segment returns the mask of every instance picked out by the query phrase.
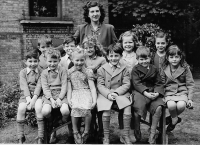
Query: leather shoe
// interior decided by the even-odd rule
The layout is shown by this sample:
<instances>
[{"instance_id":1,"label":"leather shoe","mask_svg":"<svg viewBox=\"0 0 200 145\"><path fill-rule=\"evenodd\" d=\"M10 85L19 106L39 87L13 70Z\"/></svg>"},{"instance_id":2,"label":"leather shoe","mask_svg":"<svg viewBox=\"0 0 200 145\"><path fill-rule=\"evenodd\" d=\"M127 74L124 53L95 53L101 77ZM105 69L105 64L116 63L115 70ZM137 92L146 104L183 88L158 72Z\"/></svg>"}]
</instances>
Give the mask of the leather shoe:
<instances>
[{"instance_id":1,"label":"leather shoe","mask_svg":"<svg viewBox=\"0 0 200 145\"><path fill-rule=\"evenodd\" d=\"M182 120L182 119L178 117L178 119L177 123L173 125L171 122L167 127L167 131L169 132L173 131L177 124L181 122Z\"/></svg>"},{"instance_id":2,"label":"leather shoe","mask_svg":"<svg viewBox=\"0 0 200 145\"><path fill-rule=\"evenodd\" d=\"M18 143L21 144L23 144L26 140L25 136L21 137L19 140L18 138Z\"/></svg>"}]
</instances>

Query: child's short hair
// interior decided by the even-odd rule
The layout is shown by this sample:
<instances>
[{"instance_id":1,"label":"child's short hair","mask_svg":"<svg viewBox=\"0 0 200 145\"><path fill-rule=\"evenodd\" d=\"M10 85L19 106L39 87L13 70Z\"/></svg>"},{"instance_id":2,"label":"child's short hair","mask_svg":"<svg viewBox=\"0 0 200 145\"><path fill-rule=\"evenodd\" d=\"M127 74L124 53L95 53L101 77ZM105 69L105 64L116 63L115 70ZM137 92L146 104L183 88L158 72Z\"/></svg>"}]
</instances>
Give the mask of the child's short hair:
<instances>
[{"instance_id":1,"label":"child's short hair","mask_svg":"<svg viewBox=\"0 0 200 145\"><path fill-rule=\"evenodd\" d=\"M86 57L85 53L83 48L77 47L73 50L72 55L72 60L74 57L75 56L78 54L83 54L84 57Z\"/></svg>"},{"instance_id":2,"label":"child's short hair","mask_svg":"<svg viewBox=\"0 0 200 145\"><path fill-rule=\"evenodd\" d=\"M165 38L166 42L168 42L168 37L166 33L162 31L158 31L155 36L155 41L157 37L158 38Z\"/></svg>"},{"instance_id":3,"label":"child's short hair","mask_svg":"<svg viewBox=\"0 0 200 145\"><path fill-rule=\"evenodd\" d=\"M67 36L64 41L63 44L63 45L68 44L72 42L74 42L75 46L76 44L76 39L72 36Z\"/></svg>"},{"instance_id":4,"label":"child's short hair","mask_svg":"<svg viewBox=\"0 0 200 145\"><path fill-rule=\"evenodd\" d=\"M32 58L40 60L39 59L39 54L37 50L35 48L34 50L28 51L25 55L25 60L31 59Z\"/></svg>"},{"instance_id":5,"label":"child's short hair","mask_svg":"<svg viewBox=\"0 0 200 145\"><path fill-rule=\"evenodd\" d=\"M151 56L150 49L148 47L144 46L139 46L137 50L136 49L136 54L137 60L140 56L142 58L146 58Z\"/></svg>"},{"instance_id":6,"label":"child's short hair","mask_svg":"<svg viewBox=\"0 0 200 145\"><path fill-rule=\"evenodd\" d=\"M38 46L41 46L39 45L44 44L48 46L52 45L52 39L50 37L46 36L41 36L38 40Z\"/></svg>"},{"instance_id":7,"label":"child's short hair","mask_svg":"<svg viewBox=\"0 0 200 145\"><path fill-rule=\"evenodd\" d=\"M118 40L119 43L123 43L123 38L125 37L132 36L132 39L134 43L134 46L133 51L137 51L136 50L138 43L138 38L135 34L135 33L131 31L127 31L123 33L122 33L119 38L119 42Z\"/></svg>"},{"instance_id":8,"label":"child's short hair","mask_svg":"<svg viewBox=\"0 0 200 145\"><path fill-rule=\"evenodd\" d=\"M50 49L46 51L45 54L46 59L48 57L56 59L60 59L61 57L60 51L54 49Z\"/></svg>"},{"instance_id":9,"label":"child's short hair","mask_svg":"<svg viewBox=\"0 0 200 145\"><path fill-rule=\"evenodd\" d=\"M114 52L120 54L122 57L123 50L122 45L119 43L113 43L115 44L111 44L108 48L107 55L109 55L109 53Z\"/></svg>"}]
</instances>

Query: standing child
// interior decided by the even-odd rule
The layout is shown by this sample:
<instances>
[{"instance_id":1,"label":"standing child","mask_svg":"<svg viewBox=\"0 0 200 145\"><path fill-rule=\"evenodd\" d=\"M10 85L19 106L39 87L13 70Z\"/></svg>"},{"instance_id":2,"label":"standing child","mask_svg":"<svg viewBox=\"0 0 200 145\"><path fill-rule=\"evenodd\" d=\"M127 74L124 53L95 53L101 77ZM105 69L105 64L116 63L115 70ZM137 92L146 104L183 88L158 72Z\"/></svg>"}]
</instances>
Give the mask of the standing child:
<instances>
[{"instance_id":1,"label":"standing child","mask_svg":"<svg viewBox=\"0 0 200 145\"><path fill-rule=\"evenodd\" d=\"M75 44L75 38L72 36L68 36L65 40L63 44L63 49L64 49L66 53L65 56L62 57L60 62L60 66L65 68L67 70L73 66L73 62L71 60L71 54L76 45Z\"/></svg>"},{"instance_id":2,"label":"standing child","mask_svg":"<svg viewBox=\"0 0 200 145\"><path fill-rule=\"evenodd\" d=\"M159 33L158 31L155 37L155 42L156 50L157 50L153 56L152 54L152 64L156 66L158 69L159 67L159 71L162 71L160 70L162 66L162 62L163 63L165 57L167 45L168 45L167 36L164 32L160 31Z\"/></svg>"},{"instance_id":3,"label":"standing child","mask_svg":"<svg viewBox=\"0 0 200 145\"><path fill-rule=\"evenodd\" d=\"M45 54L46 58L46 63L48 67L47 69L43 70L42 74L41 75L41 81L42 87L44 94L43 101L43 105L42 112L43 116L47 118L51 121L51 113L52 109L59 108L63 118L62 119L63 122L67 122L67 119L69 115L69 109L67 100L66 96L67 90L67 75L65 69L58 67L58 65L60 61L60 53L58 50L48 49ZM50 142L54 142L56 133L54 133L51 135Z\"/></svg>"},{"instance_id":4,"label":"standing child","mask_svg":"<svg viewBox=\"0 0 200 145\"><path fill-rule=\"evenodd\" d=\"M193 103L192 98L193 98L194 90L194 86L195 86L191 71L190 71L189 67L186 62L185 62L183 53L178 46L174 45L171 45L166 52L165 61L164 59L163 67L163 71L161 72L161 76L164 83L165 81L165 99L170 115L170 116L166 118L166 123L170 125L167 126L167 131L171 131L175 128L176 124L181 122L181 118L177 117L185 110L186 106L191 107L192 107Z\"/></svg>"},{"instance_id":5,"label":"standing child","mask_svg":"<svg viewBox=\"0 0 200 145\"><path fill-rule=\"evenodd\" d=\"M74 136L75 143L79 144L86 143L87 140L89 136L90 124L92 116L91 115L91 109L93 109L96 104L96 99L97 97L96 90L94 82L94 76L92 70L90 69L85 68L85 57L84 50L80 49L79 51L78 47L72 54L72 60L74 64L72 68L68 70L68 76L69 74L68 81L68 91L67 96L70 107L72 108L71 113L71 114ZM81 135L78 129L78 124L80 116L85 118L85 128L83 134Z\"/></svg>"},{"instance_id":6,"label":"standing child","mask_svg":"<svg viewBox=\"0 0 200 145\"><path fill-rule=\"evenodd\" d=\"M119 40L121 43L124 50L122 56L123 54L122 58L125 62L128 67L129 71L130 72L131 72L133 67L135 66L137 62L136 55L135 50L136 52L136 47L137 37L132 33L134 32L128 31L127 31L121 35Z\"/></svg>"},{"instance_id":7,"label":"standing child","mask_svg":"<svg viewBox=\"0 0 200 145\"><path fill-rule=\"evenodd\" d=\"M152 116L152 124L151 124L149 140L148 140L150 144L155 144L156 142L156 129L162 113L162 107L160 107L164 105L162 98L164 95L164 91L162 82L160 77L159 70L155 66L150 64L150 49L144 46L140 46L136 51L136 52L138 63L133 69L131 75L131 79L133 87L134 101L133 107L134 109L133 116L134 114L134 133L137 141L141 140L140 121L141 117L146 118L147 110L149 110Z\"/></svg>"},{"instance_id":8,"label":"standing child","mask_svg":"<svg viewBox=\"0 0 200 145\"><path fill-rule=\"evenodd\" d=\"M97 82L97 71L102 65L106 63L106 59L102 56L102 52L100 47L102 47L98 44L98 40L91 36L92 37L86 37L83 42L83 47L86 52L86 67L93 70L93 72L95 77L94 81L96 86ZM103 131L102 116L102 112L97 112L97 108L96 107L90 112L92 113L91 130L92 135L94 136L94 132L96 121L96 115L98 118L98 122L99 132L98 137L101 138L102 136Z\"/></svg>"},{"instance_id":9,"label":"standing child","mask_svg":"<svg viewBox=\"0 0 200 145\"><path fill-rule=\"evenodd\" d=\"M27 67L25 69L21 70L19 75L20 81L21 96L19 102L18 110L17 115L17 130L18 140L20 144L24 144L22 143L25 142L24 130L25 118L25 114L27 110L31 110L35 107L37 119L38 127L38 144L39 144L43 143L44 131L44 124L43 117L41 113L42 100L41 97L41 82L40 78L41 72L43 70L38 69L39 58L39 54L35 51L31 51L27 53L25 57L25 63Z\"/></svg>"},{"instance_id":10,"label":"standing child","mask_svg":"<svg viewBox=\"0 0 200 145\"><path fill-rule=\"evenodd\" d=\"M43 36L39 38L38 41L38 48L41 53L41 55L39 57L39 68L43 70L47 68L48 67L46 63L45 53L48 49L52 48L52 42L51 38L46 36Z\"/></svg>"},{"instance_id":11,"label":"standing child","mask_svg":"<svg viewBox=\"0 0 200 145\"><path fill-rule=\"evenodd\" d=\"M124 114L123 115L123 121L124 129L123 136L119 138L121 142L127 144L131 144L131 142L129 138L129 133L131 117L131 108L130 93L128 92L130 87L130 74L126 65L121 63L120 60L122 56L123 50L120 44L114 44L108 47L108 55L109 63L104 64L97 72L98 73L97 86L99 92L97 100L97 107L98 111L103 111L103 115L102 119L103 123L103 131L104 133L103 144L109 144L110 142L110 135L109 131L110 121L110 112L112 108L113 107L114 107L119 110L123 110Z\"/></svg>"}]
</instances>

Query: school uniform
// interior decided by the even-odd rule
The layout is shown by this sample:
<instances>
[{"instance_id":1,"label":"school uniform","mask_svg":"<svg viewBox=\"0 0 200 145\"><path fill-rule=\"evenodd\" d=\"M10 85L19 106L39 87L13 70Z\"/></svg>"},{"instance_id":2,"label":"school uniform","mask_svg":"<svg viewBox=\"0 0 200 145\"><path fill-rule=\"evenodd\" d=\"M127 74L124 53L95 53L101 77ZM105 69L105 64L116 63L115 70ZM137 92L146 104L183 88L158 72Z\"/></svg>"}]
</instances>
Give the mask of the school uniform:
<instances>
[{"instance_id":1,"label":"school uniform","mask_svg":"<svg viewBox=\"0 0 200 145\"><path fill-rule=\"evenodd\" d=\"M195 84L193 79L192 74L190 70L188 65L184 66L179 66L175 72L173 73L172 74L169 64L161 73L161 77L163 81L164 83L165 81L165 100L166 102L170 100L175 101L185 101L187 104L188 99L192 100L194 93L194 88Z\"/></svg>"},{"instance_id":2,"label":"school uniform","mask_svg":"<svg viewBox=\"0 0 200 145\"><path fill-rule=\"evenodd\" d=\"M53 98L55 100L58 98L60 98L62 102L67 104L67 99L66 95L67 91L67 75L66 70L61 67L58 67L57 69L53 71L48 68L44 70L43 71L41 75L41 81L42 87L44 94L43 100L44 102L43 104L51 104L50 98Z\"/></svg>"},{"instance_id":3,"label":"school uniform","mask_svg":"<svg viewBox=\"0 0 200 145\"><path fill-rule=\"evenodd\" d=\"M30 96L32 99L33 95L37 95L39 99L40 97L41 99L41 93L42 95L41 91L42 87L41 86L41 82L40 78L42 70L38 68L34 69L36 70L31 70L31 69L27 67L20 71L19 76L19 80L20 78L19 82L20 84L21 96L19 100L19 103L26 102L26 97Z\"/></svg>"},{"instance_id":4,"label":"school uniform","mask_svg":"<svg viewBox=\"0 0 200 145\"><path fill-rule=\"evenodd\" d=\"M139 115L145 119L146 118L147 110L149 110L151 114L155 114L154 113L158 106L160 106L164 105L164 100L163 102L162 96L164 96L164 91L163 84L161 80L158 69L153 65L150 64L148 69L138 64L133 68L131 75L131 79L133 88L132 89L134 97L134 105L133 103L134 112L138 113ZM151 100L145 96L143 94L144 91L151 92L158 92L159 94L159 95L155 100Z\"/></svg>"},{"instance_id":5,"label":"school uniform","mask_svg":"<svg viewBox=\"0 0 200 145\"><path fill-rule=\"evenodd\" d=\"M97 81L97 87L99 92L98 94L97 103L97 107L98 111L110 110L112 106L114 101L109 100L108 97L109 94L114 92L118 94L119 95L116 99L116 103L119 109L122 109L130 105L131 105L130 94L128 91L130 87L130 75L127 67L123 63L119 62L118 67L113 70L114 67L109 63L107 63L100 67L97 71L98 76Z\"/></svg>"}]
</instances>

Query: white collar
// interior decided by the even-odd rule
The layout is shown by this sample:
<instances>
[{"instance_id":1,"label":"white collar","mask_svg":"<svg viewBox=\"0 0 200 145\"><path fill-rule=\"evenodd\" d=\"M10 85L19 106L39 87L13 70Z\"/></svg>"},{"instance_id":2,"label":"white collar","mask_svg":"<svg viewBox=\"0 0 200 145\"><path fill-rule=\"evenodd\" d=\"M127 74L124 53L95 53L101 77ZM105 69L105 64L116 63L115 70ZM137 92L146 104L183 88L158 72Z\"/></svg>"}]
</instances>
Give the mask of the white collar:
<instances>
[{"instance_id":1,"label":"white collar","mask_svg":"<svg viewBox=\"0 0 200 145\"><path fill-rule=\"evenodd\" d=\"M28 66L27 69L27 74L29 74L32 70L32 68L31 70ZM34 72L38 73L38 69L37 67L34 71L33 69Z\"/></svg>"}]
</instances>

